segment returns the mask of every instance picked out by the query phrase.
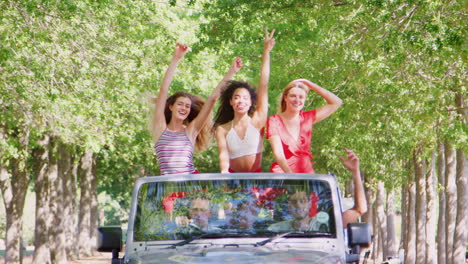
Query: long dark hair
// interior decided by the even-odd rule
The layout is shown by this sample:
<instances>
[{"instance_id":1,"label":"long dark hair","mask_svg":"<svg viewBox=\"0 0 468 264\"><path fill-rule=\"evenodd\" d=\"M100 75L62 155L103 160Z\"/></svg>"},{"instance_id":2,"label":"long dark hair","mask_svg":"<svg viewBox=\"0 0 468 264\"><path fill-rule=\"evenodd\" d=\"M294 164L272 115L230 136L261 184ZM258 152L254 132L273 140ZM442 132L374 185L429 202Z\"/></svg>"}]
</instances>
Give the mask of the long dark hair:
<instances>
[{"instance_id":1,"label":"long dark hair","mask_svg":"<svg viewBox=\"0 0 468 264\"><path fill-rule=\"evenodd\" d=\"M168 108L173 105L174 105L175 101L180 97L185 97L190 99L191 101L191 107L190 112L188 116L184 121L184 124L187 125L197 117L200 111L204 104L204 103L199 97L189 93L181 91L175 93L168 98L166 102L164 113L165 114L166 124L169 124L171 120L172 116L172 111Z\"/></svg>"},{"instance_id":2,"label":"long dark hair","mask_svg":"<svg viewBox=\"0 0 468 264\"><path fill-rule=\"evenodd\" d=\"M255 90L246 82L242 81L235 81L231 80L233 81L229 81L227 86L222 92L220 98L220 103L214 121L214 128L219 125L224 124L234 119L234 110L230 104L230 100L232 97L236 89L240 88L244 88L248 90L250 94L252 104L247 114L251 115L254 111L257 99L257 94Z\"/></svg>"},{"instance_id":3,"label":"long dark hair","mask_svg":"<svg viewBox=\"0 0 468 264\"><path fill-rule=\"evenodd\" d=\"M172 106L179 97L185 97L191 99L191 108L188 117L184 120L184 124L187 125L195 119L198 115L205 103L205 101L200 97L183 91L179 91L170 96L167 100L165 106L164 113L166 120L166 124L170 123L172 116L172 112L169 108L169 106ZM195 147L197 151L201 151L207 147L209 142L209 136L210 130L205 128L211 126L208 124L199 133L196 138ZM207 119L211 121L211 118Z\"/></svg>"}]
</instances>

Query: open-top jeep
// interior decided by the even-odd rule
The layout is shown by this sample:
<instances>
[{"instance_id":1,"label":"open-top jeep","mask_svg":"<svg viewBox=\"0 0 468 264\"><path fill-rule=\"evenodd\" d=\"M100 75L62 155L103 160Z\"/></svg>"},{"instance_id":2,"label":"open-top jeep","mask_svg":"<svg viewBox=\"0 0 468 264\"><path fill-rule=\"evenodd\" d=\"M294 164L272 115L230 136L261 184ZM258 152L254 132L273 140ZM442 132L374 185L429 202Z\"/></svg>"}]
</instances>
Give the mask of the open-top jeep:
<instances>
[{"instance_id":1,"label":"open-top jeep","mask_svg":"<svg viewBox=\"0 0 468 264\"><path fill-rule=\"evenodd\" d=\"M125 253L122 259L118 257L122 247L122 232L120 227L99 227L98 251L113 252L112 263L256 263L359 263L360 247L368 246L371 239L371 231L367 224L349 224L346 233L342 223L342 205L339 190L335 176L314 174L248 173L236 173L232 174L203 174L158 176L141 178L136 181L133 191L126 241Z\"/></svg>"}]
</instances>

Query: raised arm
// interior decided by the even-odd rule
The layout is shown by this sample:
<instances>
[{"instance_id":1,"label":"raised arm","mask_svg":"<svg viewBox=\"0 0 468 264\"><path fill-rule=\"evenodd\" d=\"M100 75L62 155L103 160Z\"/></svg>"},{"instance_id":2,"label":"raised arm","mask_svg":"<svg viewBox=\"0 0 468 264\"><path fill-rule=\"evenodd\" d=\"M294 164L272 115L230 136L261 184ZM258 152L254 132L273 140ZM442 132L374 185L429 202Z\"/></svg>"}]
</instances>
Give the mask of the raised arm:
<instances>
[{"instance_id":1,"label":"raised arm","mask_svg":"<svg viewBox=\"0 0 468 264\"><path fill-rule=\"evenodd\" d=\"M328 104L318 108L316 114L316 122L320 121L326 118L336 111L342 104L342 100L337 96L331 92L310 81L306 79L299 79L295 81L297 81L301 82L306 85L309 89L314 91L317 93L326 100Z\"/></svg>"},{"instance_id":2,"label":"raised arm","mask_svg":"<svg viewBox=\"0 0 468 264\"><path fill-rule=\"evenodd\" d=\"M193 138L195 138L204 126L205 126L209 116L213 109L214 105L216 101L219 97L222 89L226 86L227 82L232 79L232 78L242 67L242 61L239 55L234 60L230 68L226 73L222 80L218 84L206 102L198 115L190 124L187 131L192 134Z\"/></svg>"},{"instance_id":3,"label":"raised arm","mask_svg":"<svg viewBox=\"0 0 468 264\"><path fill-rule=\"evenodd\" d=\"M265 29L265 33L264 46L262 56L262 63L261 67L260 80L258 90L258 96L257 105L252 117L255 124L260 130L265 124L267 119L268 109L268 87L270 72L270 53L273 48L275 44L275 39L273 38L275 30L274 29L269 33L267 29Z\"/></svg>"},{"instance_id":4,"label":"raised arm","mask_svg":"<svg viewBox=\"0 0 468 264\"><path fill-rule=\"evenodd\" d=\"M343 212L343 227L346 228L348 223L356 222L360 216L367 212L367 203L364 190L363 184L361 179L359 159L354 152L348 149L344 149L347 153L347 159L340 157L344 166L351 171L353 180L354 190L354 207Z\"/></svg>"},{"instance_id":5,"label":"raised arm","mask_svg":"<svg viewBox=\"0 0 468 264\"><path fill-rule=\"evenodd\" d=\"M171 62L167 69L160 86L159 92L155 102L155 106L152 119L151 126L151 130L154 143L159 139L160 136L166 128L166 121L165 117L164 112L165 107L168 96L168 91L174 75L177 66L179 62L184 56L188 50L187 46L177 43Z\"/></svg>"}]
</instances>

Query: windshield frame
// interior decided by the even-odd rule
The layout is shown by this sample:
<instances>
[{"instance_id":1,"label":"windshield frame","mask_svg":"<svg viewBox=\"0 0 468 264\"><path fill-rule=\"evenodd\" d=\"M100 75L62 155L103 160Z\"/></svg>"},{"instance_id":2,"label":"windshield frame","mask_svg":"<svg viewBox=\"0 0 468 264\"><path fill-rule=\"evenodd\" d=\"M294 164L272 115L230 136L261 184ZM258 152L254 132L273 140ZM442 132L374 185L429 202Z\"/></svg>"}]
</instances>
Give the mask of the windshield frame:
<instances>
[{"instance_id":1,"label":"windshield frame","mask_svg":"<svg viewBox=\"0 0 468 264\"><path fill-rule=\"evenodd\" d=\"M317 180L326 181L330 187L334 213L336 221L335 220L336 235L338 239L343 239L343 233L339 230L343 230L341 218L341 203L338 186L336 186L336 179L334 175L316 174L302 174L280 173L232 173L228 174L210 173L208 174L192 174L160 176L155 176L140 178L136 180L133 190L132 197L132 202L130 211L127 235L127 245L131 246L134 242L134 227L136 219L138 198L140 188L145 184L149 183L166 182L175 182L213 180L270 180ZM261 241L277 234L271 234L271 236L257 237L258 241ZM166 242L176 243L181 240L167 240ZM135 241L139 243L142 241Z\"/></svg>"}]
</instances>

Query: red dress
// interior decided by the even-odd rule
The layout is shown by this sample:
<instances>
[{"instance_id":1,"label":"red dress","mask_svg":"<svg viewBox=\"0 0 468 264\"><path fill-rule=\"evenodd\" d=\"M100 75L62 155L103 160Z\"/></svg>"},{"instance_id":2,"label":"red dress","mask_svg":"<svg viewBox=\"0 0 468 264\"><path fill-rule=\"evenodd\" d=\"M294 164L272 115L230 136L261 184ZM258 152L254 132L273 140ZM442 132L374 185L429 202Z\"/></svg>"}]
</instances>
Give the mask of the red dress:
<instances>
[{"instance_id":1,"label":"red dress","mask_svg":"<svg viewBox=\"0 0 468 264\"><path fill-rule=\"evenodd\" d=\"M268 140L273 135L279 135L281 140L285 157L289 166L294 173L315 173L312 163L312 155L310 150L312 135L312 127L316 120L316 109L308 111L300 111L300 132L298 141L293 138L285 126L282 118L278 115L270 116L267 121L267 132L266 136ZM284 172L277 162L274 162L271 167L270 172Z\"/></svg>"}]
</instances>

